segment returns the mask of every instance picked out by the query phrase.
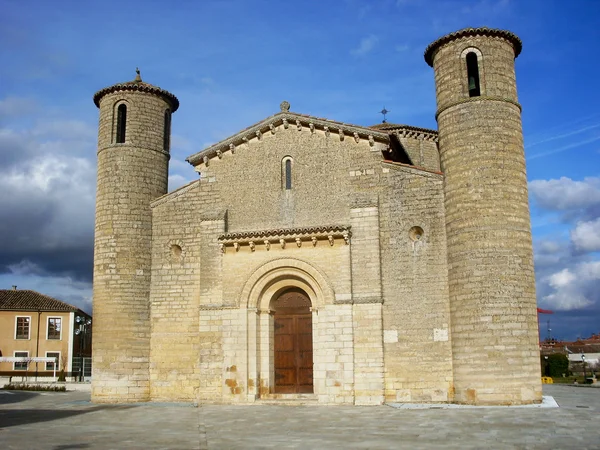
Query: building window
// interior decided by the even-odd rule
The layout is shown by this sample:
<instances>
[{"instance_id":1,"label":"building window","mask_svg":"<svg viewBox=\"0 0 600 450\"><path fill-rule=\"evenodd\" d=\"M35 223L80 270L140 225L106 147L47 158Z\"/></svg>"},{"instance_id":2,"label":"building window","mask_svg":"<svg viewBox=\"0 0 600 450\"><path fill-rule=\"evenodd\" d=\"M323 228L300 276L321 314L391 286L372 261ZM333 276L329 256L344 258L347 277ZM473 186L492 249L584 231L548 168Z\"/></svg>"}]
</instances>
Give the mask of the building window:
<instances>
[{"instance_id":1,"label":"building window","mask_svg":"<svg viewBox=\"0 0 600 450\"><path fill-rule=\"evenodd\" d=\"M475 97L481 95L480 84L479 71L477 54L473 52L469 52L466 56L467 73L468 79L468 83L469 97Z\"/></svg>"},{"instance_id":2,"label":"building window","mask_svg":"<svg viewBox=\"0 0 600 450\"><path fill-rule=\"evenodd\" d=\"M26 371L28 367L28 361L24 361L20 362L14 362L13 365L13 370L24 370ZM14 353L14 357L24 358L28 358L30 356L29 355L28 351L15 351Z\"/></svg>"},{"instance_id":3,"label":"building window","mask_svg":"<svg viewBox=\"0 0 600 450\"><path fill-rule=\"evenodd\" d=\"M164 114L164 126L163 147L164 151L168 152L170 147L170 143L171 121L171 112L168 108Z\"/></svg>"},{"instance_id":4,"label":"building window","mask_svg":"<svg viewBox=\"0 0 600 450\"><path fill-rule=\"evenodd\" d=\"M126 126L127 106L124 104L120 104L117 109L117 126L116 143L124 143L126 134Z\"/></svg>"},{"instance_id":5,"label":"building window","mask_svg":"<svg viewBox=\"0 0 600 450\"><path fill-rule=\"evenodd\" d=\"M55 358L55 362L46 362L45 366L45 370L48 371L54 371L56 365L56 370L59 370L60 362L60 352L46 352L46 357L49 358Z\"/></svg>"},{"instance_id":6,"label":"building window","mask_svg":"<svg viewBox=\"0 0 600 450\"><path fill-rule=\"evenodd\" d=\"M62 318L58 317L49 317L47 324L47 340L61 340Z\"/></svg>"},{"instance_id":7,"label":"building window","mask_svg":"<svg viewBox=\"0 0 600 450\"><path fill-rule=\"evenodd\" d=\"M287 190L292 190L292 167L293 163L291 157L288 156L283 159L282 170L282 186Z\"/></svg>"},{"instance_id":8,"label":"building window","mask_svg":"<svg viewBox=\"0 0 600 450\"><path fill-rule=\"evenodd\" d=\"M16 328L15 339L29 339L30 335L30 323L31 319L30 317L18 316L16 319Z\"/></svg>"}]
</instances>

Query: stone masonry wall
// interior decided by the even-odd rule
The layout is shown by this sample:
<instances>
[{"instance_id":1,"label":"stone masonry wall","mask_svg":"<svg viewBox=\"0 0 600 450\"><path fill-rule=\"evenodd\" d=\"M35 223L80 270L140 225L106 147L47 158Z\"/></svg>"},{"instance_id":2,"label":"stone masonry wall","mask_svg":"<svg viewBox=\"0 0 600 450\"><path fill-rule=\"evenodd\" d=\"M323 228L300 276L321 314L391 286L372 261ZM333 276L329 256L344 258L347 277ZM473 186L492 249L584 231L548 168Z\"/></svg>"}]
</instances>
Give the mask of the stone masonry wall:
<instances>
[{"instance_id":1,"label":"stone masonry wall","mask_svg":"<svg viewBox=\"0 0 600 450\"><path fill-rule=\"evenodd\" d=\"M480 36L473 36L451 41L442 46L434 56L434 66L438 99L439 144L442 168L445 175L445 200L448 247L449 282L456 401L462 403L493 404L518 404L539 402L541 398L536 301L530 221L520 108L517 103L513 45L505 39ZM468 51L479 52L481 96L469 98L464 54Z\"/></svg>"},{"instance_id":2,"label":"stone masonry wall","mask_svg":"<svg viewBox=\"0 0 600 450\"><path fill-rule=\"evenodd\" d=\"M150 201L166 193L169 154L163 150L163 136L164 112L169 106L162 98L151 94L118 91L105 95L100 102L100 112L98 146L98 175L96 205L93 295L94 328L92 400L96 402L145 401L149 399L149 361L150 341L149 300L152 238ZM116 130L116 107L121 101L127 104L126 140L121 144L113 143Z\"/></svg>"},{"instance_id":3,"label":"stone masonry wall","mask_svg":"<svg viewBox=\"0 0 600 450\"><path fill-rule=\"evenodd\" d=\"M153 206L152 284L150 297L152 338L150 371L152 400L171 401L197 401L202 386L206 397L211 381L215 380L214 370L220 371L222 359L222 316L216 317L214 311L200 309L203 304L211 303L205 298L210 290L211 284L203 268L211 254L211 249L218 253L215 236L224 231L224 220L205 220L218 215L218 197L211 184L197 181L170 194L169 202L159 199ZM220 286L220 280L213 280L216 286Z\"/></svg>"},{"instance_id":4,"label":"stone masonry wall","mask_svg":"<svg viewBox=\"0 0 600 450\"><path fill-rule=\"evenodd\" d=\"M448 301L445 228L443 205L443 175L392 163L384 163L383 168L390 188L381 199L380 208L383 292L383 335L385 362L385 399L389 402L446 402L452 400L452 366L450 320Z\"/></svg>"}]
</instances>

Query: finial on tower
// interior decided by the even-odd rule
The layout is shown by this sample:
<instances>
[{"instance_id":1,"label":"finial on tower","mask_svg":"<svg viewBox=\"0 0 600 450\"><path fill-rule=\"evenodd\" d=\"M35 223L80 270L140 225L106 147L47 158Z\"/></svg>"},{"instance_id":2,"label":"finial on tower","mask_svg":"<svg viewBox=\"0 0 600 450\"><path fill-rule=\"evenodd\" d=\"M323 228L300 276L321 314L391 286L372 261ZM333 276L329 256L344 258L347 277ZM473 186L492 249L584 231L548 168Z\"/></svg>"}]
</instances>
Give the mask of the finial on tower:
<instances>
[{"instance_id":1,"label":"finial on tower","mask_svg":"<svg viewBox=\"0 0 600 450\"><path fill-rule=\"evenodd\" d=\"M142 82L141 74L139 69L140 68L136 67L136 76L134 81L137 82Z\"/></svg>"},{"instance_id":2,"label":"finial on tower","mask_svg":"<svg viewBox=\"0 0 600 450\"><path fill-rule=\"evenodd\" d=\"M383 115L383 119L382 123L387 123L386 116L386 114L390 112L390 111L385 108L385 105L382 110L379 112Z\"/></svg>"}]
</instances>

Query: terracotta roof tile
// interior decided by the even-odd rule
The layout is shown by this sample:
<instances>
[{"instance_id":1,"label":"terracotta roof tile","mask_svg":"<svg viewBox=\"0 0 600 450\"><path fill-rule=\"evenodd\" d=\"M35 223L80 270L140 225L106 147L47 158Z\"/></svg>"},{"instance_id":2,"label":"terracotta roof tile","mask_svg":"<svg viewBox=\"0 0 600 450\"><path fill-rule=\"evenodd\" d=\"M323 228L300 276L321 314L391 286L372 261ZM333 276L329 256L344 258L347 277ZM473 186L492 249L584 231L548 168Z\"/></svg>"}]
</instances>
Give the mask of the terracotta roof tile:
<instances>
[{"instance_id":1,"label":"terracotta roof tile","mask_svg":"<svg viewBox=\"0 0 600 450\"><path fill-rule=\"evenodd\" d=\"M36 311L40 310L47 311L80 311L79 308L56 299L31 290L0 290L0 310L27 310Z\"/></svg>"}]
</instances>

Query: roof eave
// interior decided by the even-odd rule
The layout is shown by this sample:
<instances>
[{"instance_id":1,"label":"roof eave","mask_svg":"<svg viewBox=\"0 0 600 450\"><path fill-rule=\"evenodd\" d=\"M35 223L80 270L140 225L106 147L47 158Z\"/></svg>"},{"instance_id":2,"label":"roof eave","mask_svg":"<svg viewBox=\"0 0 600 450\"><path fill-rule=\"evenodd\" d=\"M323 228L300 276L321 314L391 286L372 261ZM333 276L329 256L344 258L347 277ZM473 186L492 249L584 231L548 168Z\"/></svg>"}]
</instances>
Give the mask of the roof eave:
<instances>
[{"instance_id":1,"label":"roof eave","mask_svg":"<svg viewBox=\"0 0 600 450\"><path fill-rule=\"evenodd\" d=\"M346 135L360 139L367 139L385 143L389 142L389 137L387 132L383 132L367 127L358 126L316 117L289 112L280 112L261 121L239 132L234 135L190 156L185 160L195 167L205 161L204 158L212 159L222 152L229 150L254 138L260 138L261 135L268 132L275 134L275 128L282 125L286 128L289 126L305 126L311 129L320 129L326 132L333 132L338 134L343 139Z\"/></svg>"}]
</instances>

